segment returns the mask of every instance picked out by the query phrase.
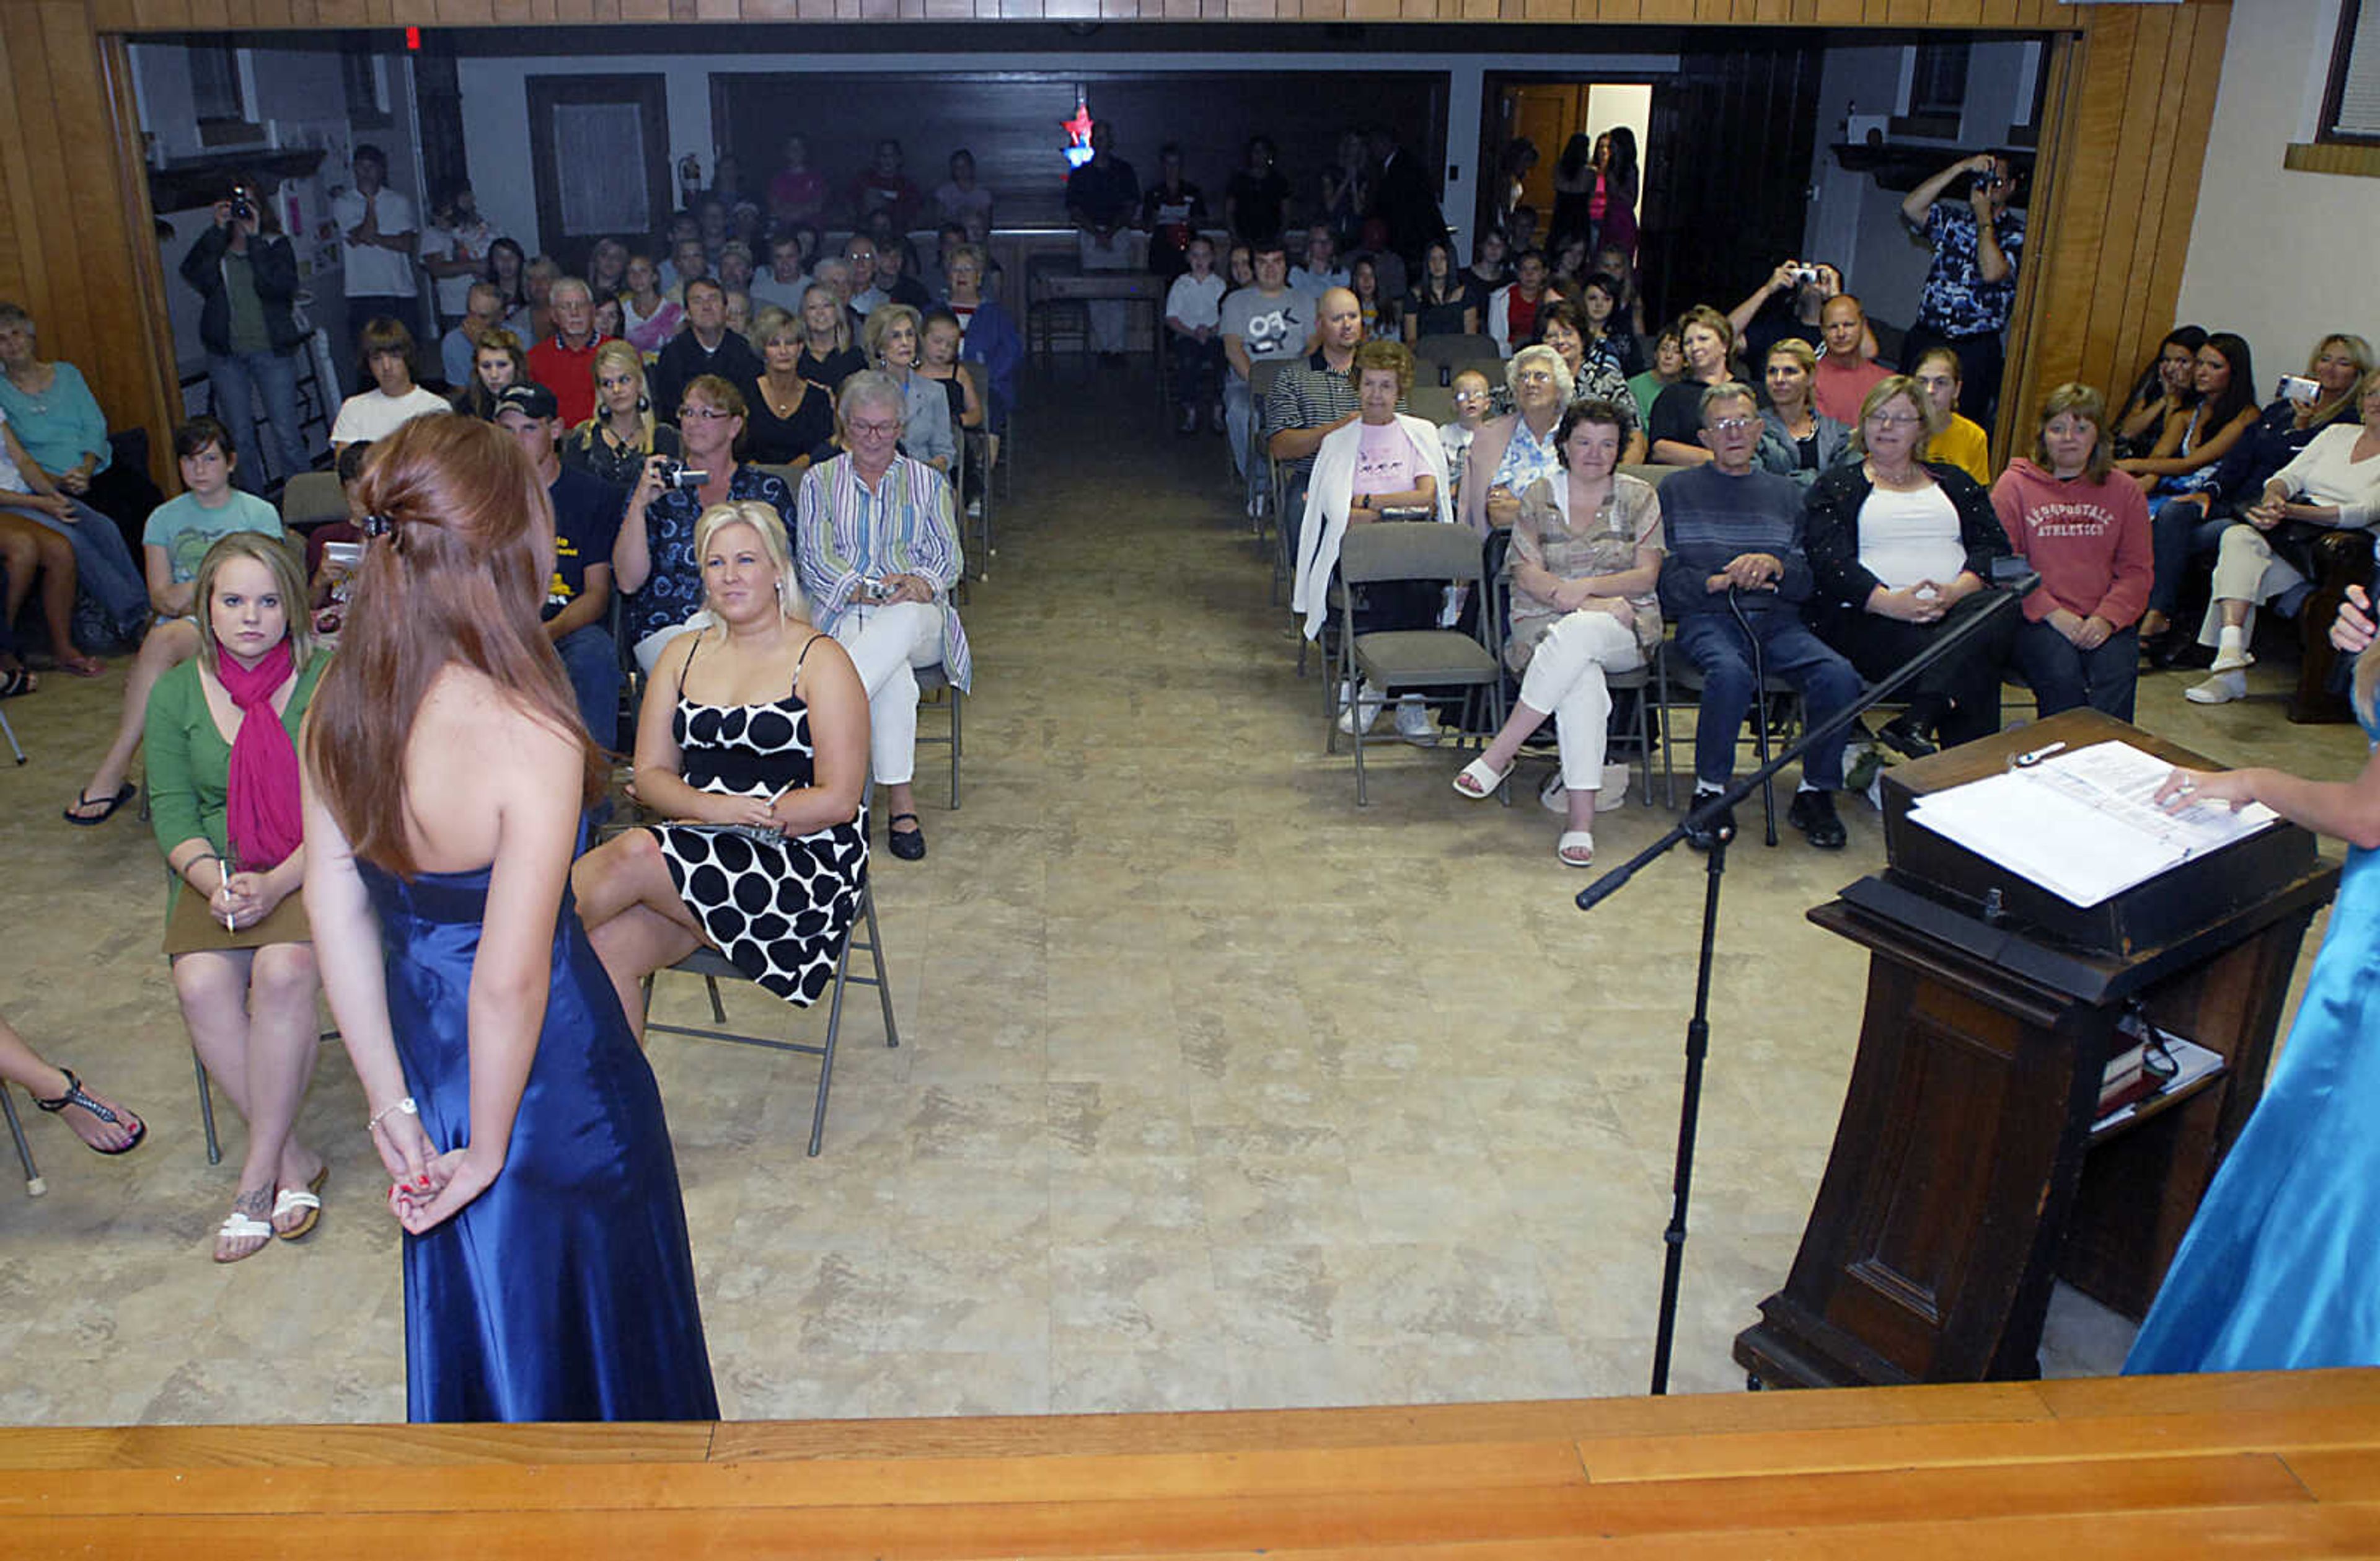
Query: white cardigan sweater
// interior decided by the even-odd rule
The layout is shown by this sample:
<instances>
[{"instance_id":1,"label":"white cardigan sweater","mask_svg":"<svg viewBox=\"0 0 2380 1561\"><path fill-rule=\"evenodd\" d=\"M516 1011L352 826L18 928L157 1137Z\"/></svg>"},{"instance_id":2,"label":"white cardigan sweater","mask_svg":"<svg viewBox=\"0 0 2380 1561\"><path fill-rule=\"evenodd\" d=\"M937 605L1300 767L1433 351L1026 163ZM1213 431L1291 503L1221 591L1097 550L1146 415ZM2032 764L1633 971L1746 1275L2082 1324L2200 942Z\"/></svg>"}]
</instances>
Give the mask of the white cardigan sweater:
<instances>
[{"instance_id":1,"label":"white cardigan sweater","mask_svg":"<svg viewBox=\"0 0 2380 1561\"><path fill-rule=\"evenodd\" d=\"M1318 640L1328 613L1328 584L1337 563L1352 505L1354 470L1364 425L1359 419L1326 435L1317 451L1307 493L1291 600L1292 610L1302 616L1305 637ZM1423 418L1399 413L1395 423L1408 437L1435 484L1438 519L1452 524L1451 486L1437 428Z\"/></svg>"}]
</instances>

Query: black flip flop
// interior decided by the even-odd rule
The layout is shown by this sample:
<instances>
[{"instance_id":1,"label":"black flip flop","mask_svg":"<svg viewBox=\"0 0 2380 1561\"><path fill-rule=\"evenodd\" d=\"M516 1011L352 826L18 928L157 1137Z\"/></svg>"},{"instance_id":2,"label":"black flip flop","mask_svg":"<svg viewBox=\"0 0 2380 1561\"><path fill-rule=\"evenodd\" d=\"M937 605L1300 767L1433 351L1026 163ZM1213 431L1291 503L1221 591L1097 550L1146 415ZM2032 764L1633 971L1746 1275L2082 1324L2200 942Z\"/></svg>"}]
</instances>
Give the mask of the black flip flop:
<instances>
[{"instance_id":1,"label":"black flip flop","mask_svg":"<svg viewBox=\"0 0 2380 1561\"><path fill-rule=\"evenodd\" d=\"M87 794L79 792L77 802L62 811L69 824L87 827L98 825L105 822L137 795L137 787L127 781L110 799L90 799ZM103 810L92 817L79 814L75 808L101 806Z\"/></svg>"},{"instance_id":2,"label":"black flip flop","mask_svg":"<svg viewBox=\"0 0 2380 1561\"><path fill-rule=\"evenodd\" d=\"M85 1091L79 1078L71 1069L61 1067L60 1070L67 1080L68 1088L64 1095L46 1100L34 1096L34 1104L44 1113L57 1114L71 1106L82 1108L102 1122L120 1127L125 1125L123 1117ZM131 1140L116 1149L103 1149L85 1143L93 1152L111 1157L129 1152L146 1140L146 1124L136 1119Z\"/></svg>"},{"instance_id":3,"label":"black flip flop","mask_svg":"<svg viewBox=\"0 0 2380 1561\"><path fill-rule=\"evenodd\" d=\"M914 812L901 812L888 818L887 845L894 856L905 860L920 860L928 854L919 817ZM905 832L891 827L905 819L920 826Z\"/></svg>"}]
</instances>

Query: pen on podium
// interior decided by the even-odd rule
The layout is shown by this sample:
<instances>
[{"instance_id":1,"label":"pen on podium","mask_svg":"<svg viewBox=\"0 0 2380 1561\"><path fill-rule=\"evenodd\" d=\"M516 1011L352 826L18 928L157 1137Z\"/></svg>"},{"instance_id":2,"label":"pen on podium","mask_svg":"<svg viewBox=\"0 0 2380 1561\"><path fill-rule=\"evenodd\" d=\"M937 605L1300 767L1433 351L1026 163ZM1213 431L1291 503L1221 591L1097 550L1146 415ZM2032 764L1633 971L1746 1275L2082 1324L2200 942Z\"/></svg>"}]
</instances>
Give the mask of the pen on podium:
<instances>
[{"instance_id":1,"label":"pen on podium","mask_svg":"<svg viewBox=\"0 0 2380 1561\"><path fill-rule=\"evenodd\" d=\"M2017 767L2030 767L2037 764L2066 749L2067 743L2061 740L2019 755L2014 762Z\"/></svg>"}]
</instances>

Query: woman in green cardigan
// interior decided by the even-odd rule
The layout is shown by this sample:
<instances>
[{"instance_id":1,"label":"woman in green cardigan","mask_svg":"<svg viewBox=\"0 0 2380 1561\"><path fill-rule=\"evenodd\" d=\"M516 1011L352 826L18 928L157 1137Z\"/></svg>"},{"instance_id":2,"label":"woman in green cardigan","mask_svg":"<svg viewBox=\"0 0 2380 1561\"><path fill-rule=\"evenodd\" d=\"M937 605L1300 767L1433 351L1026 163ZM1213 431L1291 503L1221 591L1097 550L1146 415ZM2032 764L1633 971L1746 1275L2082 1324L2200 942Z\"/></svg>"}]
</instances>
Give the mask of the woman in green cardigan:
<instances>
[{"instance_id":1,"label":"woman in green cardigan","mask_svg":"<svg viewBox=\"0 0 2380 1561\"><path fill-rule=\"evenodd\" d=\"M217 1233L214 1261L226 1263L309 1233L317 1221L327 1163L296 1136L295 1124L319 1051L316 1018L319 975L301 897L302 823L295 739L325 658L313 655L302 567L278 539L243 531L220 538L203 556L194 585L202 652L164 675L150 696L145 736L154 833L177 884L164 945L196 1054L249 1124L249 1145L236 1202Z\"/></svg>"}]
</instances>

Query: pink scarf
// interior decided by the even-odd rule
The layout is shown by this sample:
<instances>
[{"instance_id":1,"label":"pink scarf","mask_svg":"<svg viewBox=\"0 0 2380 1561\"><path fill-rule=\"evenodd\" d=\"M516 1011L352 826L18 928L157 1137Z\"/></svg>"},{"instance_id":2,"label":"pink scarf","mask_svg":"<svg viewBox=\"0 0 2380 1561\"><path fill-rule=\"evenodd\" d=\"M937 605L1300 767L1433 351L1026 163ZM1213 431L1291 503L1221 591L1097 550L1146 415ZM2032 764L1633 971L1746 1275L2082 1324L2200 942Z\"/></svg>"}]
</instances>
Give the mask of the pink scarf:
<instances>
[{"instance_id":1,"label":"pink scarf","mask_svg":"<svg viewBox=\"0 0 2380 1561\"><path fill-rule=\"evenodd\" d=\"M294 657L286 638L273 647L253 669L243 667L228 652L218 648L214 672L244 719L231 748L227 781L227 835L241 871L264 872L281 863L302 844L302 824L298 763L294 743L272 701L276 691L294 676Z\"/></svg>"}]
</instances>

